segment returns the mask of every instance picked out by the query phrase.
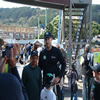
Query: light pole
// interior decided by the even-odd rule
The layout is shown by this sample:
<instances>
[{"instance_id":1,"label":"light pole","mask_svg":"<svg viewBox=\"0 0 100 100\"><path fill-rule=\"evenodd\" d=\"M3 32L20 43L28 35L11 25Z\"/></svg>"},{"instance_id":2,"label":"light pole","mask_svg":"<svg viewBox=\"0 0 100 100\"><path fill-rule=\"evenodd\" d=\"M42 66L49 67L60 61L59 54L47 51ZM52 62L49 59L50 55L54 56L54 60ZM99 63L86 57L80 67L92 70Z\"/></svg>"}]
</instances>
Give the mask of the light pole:
<instances>
[{"instance_id":1,"label":"light pole","mask_svg":"<svg viewBox=\"0 0 100 100\"><path fill-rule=\"evenodd\" d=\"M38 14L38 40L39 38L40 27L39 23L40 25L40 8L37 9L39 9Z\"/></svg>"},{"instance_id":2,"label":"light pole","mask_svg":"<svg viewBox=\"0 0 100 100\"><path fill-rule=\"evenodd\" d=\"M45 28L47 25L47 7L45 10Z\"/></svg>"}]
</instances>

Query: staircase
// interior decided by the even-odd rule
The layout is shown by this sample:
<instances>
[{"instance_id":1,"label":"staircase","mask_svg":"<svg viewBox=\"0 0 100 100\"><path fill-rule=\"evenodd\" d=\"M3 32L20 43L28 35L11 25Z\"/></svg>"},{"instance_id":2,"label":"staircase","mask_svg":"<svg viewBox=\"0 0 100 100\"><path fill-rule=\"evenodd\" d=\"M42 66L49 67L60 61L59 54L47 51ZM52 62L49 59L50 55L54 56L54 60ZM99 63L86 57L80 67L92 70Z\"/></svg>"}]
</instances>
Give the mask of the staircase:
<instances>
[{"instance_id":1,"label":"staircase","mask_svg":"<svg viewBox=\"0 0 100 100\"><path fill-rule=\"evenodd\" d=\"M84 17L85 9L84 8L80 8L78 9L72 8L72 62L75 62L78 54L79 46L78 42L80 42L81 38L82 32L84 21ZM67 8L65 8L65 31L67 34L69 34L69 9ZM68 35L67 35L66 39L69 40L69 35ZM67 56L68 56L68 52L67 51ZM70 59L68 57L66 58ZM68 64L69 62L66 63ZM68 61L70 60L66 60Z\"/></svg>"}]
</instances>

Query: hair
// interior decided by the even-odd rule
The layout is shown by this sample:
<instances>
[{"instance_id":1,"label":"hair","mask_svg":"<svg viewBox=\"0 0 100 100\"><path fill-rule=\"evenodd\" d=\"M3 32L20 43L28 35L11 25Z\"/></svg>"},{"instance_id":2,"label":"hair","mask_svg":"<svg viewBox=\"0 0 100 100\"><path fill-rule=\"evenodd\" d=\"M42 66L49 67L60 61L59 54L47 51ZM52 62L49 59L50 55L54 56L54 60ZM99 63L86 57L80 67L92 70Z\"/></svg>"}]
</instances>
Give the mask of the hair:
<instances>
[{"instance_id":1,"label":"hair","mask_svg":"<svg viewBox=\"0 0 100 100\"><path fill-rule=\"evenodd\" d=\"M90 51L90 46L91 45L87 44L85 46L84 52L87 53Z\"/></svg>"},{"instance_id":2,"label":"hair","mask_svg":"<svg viewBox=\"0 0 100 100\"><path fill-rule=\"evenodd\" d=\"M52 82L53 76L51 73L49 73L47 74L46 75L44 79L46 89L47 88L51 87L52 83L51 80Z\"/></svg>"},{"instance_id":3,"label":"hair","mask_svg":"<svg viewBox=\"0 0 100 100\"><path fill-rule=\"evenodd\" d=\"M4 40L2 39L0 39L0 46L4 45Z\"/></svg>"}]
</instances>

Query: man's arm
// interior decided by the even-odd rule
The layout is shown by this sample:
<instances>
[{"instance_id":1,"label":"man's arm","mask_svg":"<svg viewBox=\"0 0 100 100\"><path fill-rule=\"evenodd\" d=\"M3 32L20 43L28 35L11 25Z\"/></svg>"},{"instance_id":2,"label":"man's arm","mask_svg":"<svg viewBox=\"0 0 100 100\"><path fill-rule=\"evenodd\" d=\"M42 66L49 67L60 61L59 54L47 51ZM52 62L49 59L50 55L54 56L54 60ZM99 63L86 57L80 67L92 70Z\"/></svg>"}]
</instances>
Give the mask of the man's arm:
<instances>
[{"instance_id":1,"label":"man's arm","mask_svg":"<svg viewBox=\"0 0 100 100\"><path fill-rule=\"evenodd\" d=\"M66 66L66 63L64 58L60 50L59 50L57 54L59 54L57 56L58 60L61 64L62 66L58 76L55 78L52 84L52 85L56 85L60 80L64 74Z\"/></svg>"},{"instance_id":2,"label":"man's arm","mask_svg":"<svg viewBox=\"0 0 100 100\"><path fill-rule=\"evenodd\" d=\"M58 52L59 56L58 54L58 62L59 60L62 66L60 71L59 74L60 80L64 74L66 67L66 63L64 58L60 50Z\"/></svg>"},{"instance_id":3,"label":"man's arm","mask_svg":"<svg viewBox=\"0 0 100 100\"><path fill-rule=\"evenodd\" d=\"M41 70L39 74L40 75L39 79L40 77L39 82L39 93L40 91L39 95L41 93L42 85L42 81Z\"/></svg>"},{"instance_id":4,"label":"man's arm","mask_svg":"<svg viewBox=\"0 0 100 100\"><path fill-rule=\"evenodd\" d=\"M25 66L22 73L22 80L25 87L26 79L26 73Z\"/></svg>"},{"instance_id":5,"label":"man's arm","mask_svg":"<svg viewBox=\"0 0 100 100\"><path fill-rule=\"evenodd\" d=\"M11 69L11 73L15 76L16 76L20 83L22 88L22 92L24 96L24 100L28 100L28 98L27 93L22 81L21 80L18 72L16 67L15 67Z\"/></svg>"},{"instance_id":6,"label":"man's arm","mask_svg":"<svg viewBox=\"0 0 100 100\"><path fill-rule=\"evenodd\" d=\"M23 96L24 96L24 100L28 100L28 97L26 91L22 82L18 73L16 66L16 58L12 55L15 55L19 54L18 50L18 46L13 44L12 46L14 47L14 51L11 47L10 54L10 58L8 60L9 66L10 64L12 74L15 75L21 84ZM15 54L13 54L13 53L14 53Z\"/></svg>"}]
</instances>

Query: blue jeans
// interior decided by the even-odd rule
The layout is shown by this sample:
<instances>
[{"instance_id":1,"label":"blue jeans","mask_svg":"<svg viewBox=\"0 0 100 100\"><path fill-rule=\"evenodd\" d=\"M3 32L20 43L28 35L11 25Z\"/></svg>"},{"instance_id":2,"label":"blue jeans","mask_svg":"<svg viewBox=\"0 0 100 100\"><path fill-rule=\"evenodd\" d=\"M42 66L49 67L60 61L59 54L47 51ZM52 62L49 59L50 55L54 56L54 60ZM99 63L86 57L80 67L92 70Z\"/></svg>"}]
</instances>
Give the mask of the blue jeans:
<instances>
[{"instance_id":1,"label":"blue jeans","mask_svg":"<svg viewBox=\"0 0 100 100\"><path fill-rule=\"evenodd\" d=\"M77 92L71 92L71 100L77 100Z\"/></svg>"},{"instance_id":2,"label":"blue jeans","mask_svg":"<svg viewBox=\"0 0 100 100\"><path fill-rule=\"evenodd\" d=\"M91 87L92 87L93 78L89 78L84 76L82 76L83 85L82 94L83 100L90 100Z\"/></svg>"}]
</instances>

